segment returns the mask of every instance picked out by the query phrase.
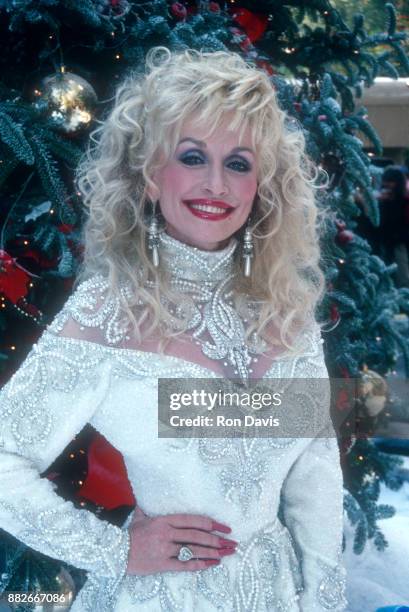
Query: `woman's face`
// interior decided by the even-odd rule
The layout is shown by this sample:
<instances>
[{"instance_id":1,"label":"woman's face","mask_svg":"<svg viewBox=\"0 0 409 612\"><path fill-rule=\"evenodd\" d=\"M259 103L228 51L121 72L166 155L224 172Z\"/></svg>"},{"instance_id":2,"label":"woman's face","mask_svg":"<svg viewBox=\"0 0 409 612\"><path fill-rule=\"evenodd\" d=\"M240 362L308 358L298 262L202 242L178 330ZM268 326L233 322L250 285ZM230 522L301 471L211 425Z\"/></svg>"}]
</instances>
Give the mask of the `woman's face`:
<instances>
[{"instance_id":1,"label":"woman's face","mask_svg":"<svg viewBox=\"0 0 409 612\"><path fill-rule=\"evenodd\" d=\"M161 212L166 221L168 234L180 241L203 250L216 250L225 247L230 237L245 223L250 213L257 190L257 163L256 154L252 147L250 131L247 127L240 145L237 132L228 131L225 119L221 128L215 131L211 137L205 138L206 130L194 125L191 119L184 124L174 156L153 177L159 189L159 194L150 194L153 200L159 200Z\"/></svg>"}]
</instances>

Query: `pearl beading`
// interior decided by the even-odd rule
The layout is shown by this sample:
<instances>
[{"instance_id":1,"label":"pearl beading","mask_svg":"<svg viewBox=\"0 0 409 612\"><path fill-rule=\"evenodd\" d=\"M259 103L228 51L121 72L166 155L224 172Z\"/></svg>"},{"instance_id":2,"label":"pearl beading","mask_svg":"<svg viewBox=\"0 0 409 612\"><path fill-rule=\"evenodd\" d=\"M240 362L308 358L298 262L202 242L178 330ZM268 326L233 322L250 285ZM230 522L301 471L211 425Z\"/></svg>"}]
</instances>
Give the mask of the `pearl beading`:
<instances>
[{"instance_id":1,"label":"pearl beading","mask_svg":"<svg viewBox=\"0 0 409 612\"><path fill-rule=\"evenodd\" d=\"M227 247L221 251L212 252L202 251L179 242L166 234L161 236L161 249L164 266L169 274L172 287L181 294L188 295L190 299L175 307L178 318L183 316L187 322L187 329L192 330L192 334L205 356L215 360L224 360L224 366L232 365L234 374L239 376L244 383L248 381L252 360L257 361L257 355L267 348L266 343L254 334L250 342L245 341L245 323L235 310L232 298L233 292L227 290L228 286L235 277L233 256L238 242L233 238ZM257 316L256 307L253 305L248 307L249 315ZM172 304L166 303L168 310L172 313ZM211 340L205 340L206 334Z\"/></svg>"}]
</instances>

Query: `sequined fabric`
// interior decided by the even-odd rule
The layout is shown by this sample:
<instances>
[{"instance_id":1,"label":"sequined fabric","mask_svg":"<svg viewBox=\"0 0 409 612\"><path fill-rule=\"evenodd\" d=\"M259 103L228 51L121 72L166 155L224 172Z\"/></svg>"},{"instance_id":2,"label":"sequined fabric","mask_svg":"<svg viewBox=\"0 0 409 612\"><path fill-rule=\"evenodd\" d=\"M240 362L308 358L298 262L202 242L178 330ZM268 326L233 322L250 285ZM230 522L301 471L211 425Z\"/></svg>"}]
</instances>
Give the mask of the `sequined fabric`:
<instances>
[{"instance_id":1,"label":"sequined fabric","mask_svg":"<svg viewBox=\"0 0 409 612\"><path fill-rule=\"evenodd\" d=\"M98 276L81 285L32 350L18 371L0 393L0 526L36 550L88 571L88 580L74 601L72 612L207 612L215 609L224 612L311 612L327 610L345 611L345 574L341 552L343 508L342 475L336 438L296 439L159 439L157 435L157 387L159 377L214 378L218 375L204 366L177 357L123 347L127 332L118 322L119 303L105 298L106 282ZM231 526L231 537L239 542L237 553L223 559L220 565L200 572L170 572L144 577L125 575L129 545L128 522L122 529L104 522L86 510L78 510L57 495L51 482L39 477L87 422L92 424L122 453L138 505L150 517L177 512L204 514ZM273 361L264 378L312 378L327 377L319 331L315 326L305 333L305 352L297 357L287 355ZM220 254L193 253L201 260L180 261L180 277L194 283L208 275L210 293L231 268L234 247L220 265ZM68 321L78 325L77 337L66 337L63 332ZM175 275L178 269L176 246L170 241L165 248L174 249ZM97 331L102 341L89 341L90 331ZM283 523L277 518L281 501Z\"/></svg>"}]
</instances>

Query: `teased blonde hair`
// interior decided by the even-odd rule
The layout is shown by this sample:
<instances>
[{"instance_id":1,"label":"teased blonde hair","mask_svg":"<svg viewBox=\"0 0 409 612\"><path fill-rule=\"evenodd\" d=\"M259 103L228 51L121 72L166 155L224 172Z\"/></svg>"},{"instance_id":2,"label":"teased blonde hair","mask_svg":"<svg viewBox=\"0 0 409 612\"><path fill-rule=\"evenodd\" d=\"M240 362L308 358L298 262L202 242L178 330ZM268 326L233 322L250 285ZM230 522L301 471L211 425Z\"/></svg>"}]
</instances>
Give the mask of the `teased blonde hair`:
<instances>
[{"instance_id":1,"label":"teased blonde hair","mask_svg":"<svg viewBox=\"0 0 409 612\"><path fill-rule=\"evenodd\" d=\"M152 179L154 172L174 154L182 127L186 120L195 117L213 133L228 114L233 117L229 127L242 135L248 125L251 131L253 145L258 159L258 189L251 215L255 246L251 279L245 279L241 271L240 248L235 253L238 274L234 288L237 309L244 313L247 295L261 304L261 316L247 330L248 337L254 331L271 340L267 331L272 323L280 336L279 342L291 350L295 348L293 341L299 330L310 324L324 290L324 276L319 267L319 215L315 200L316 180L320 171L305 154L305 141L302 131L290 123L285 112L278 107L275 92L267 74L250 65L237 53L220 51L208 53L190 49L171 53L166 47L154 47L147 53L145 74L131 74L117 89L114 106L109 115L92 133L90 145L77 170L76 183L89 214L84 227L85 248L84 257L77 284L97 273L107 277L111 295L120 298L122 320L131 324L138 341L157 331L164 340L184 332L186 327L182 319L179 332L171 332L166 325L169 316L159 297L164 294L175 303L181 298L172 292L165 275L153 267L147 247L147 212L152 207L147 193L156 186ZM119 289L123 281L130 283L131 290L126 297ZM143 286L148 278L155 281L155 288L148 290ZM136 304L140 298L146 305L142 311ZM148 328L142 332L142 321L149 322Z\"/></svg>"}]
</instances>

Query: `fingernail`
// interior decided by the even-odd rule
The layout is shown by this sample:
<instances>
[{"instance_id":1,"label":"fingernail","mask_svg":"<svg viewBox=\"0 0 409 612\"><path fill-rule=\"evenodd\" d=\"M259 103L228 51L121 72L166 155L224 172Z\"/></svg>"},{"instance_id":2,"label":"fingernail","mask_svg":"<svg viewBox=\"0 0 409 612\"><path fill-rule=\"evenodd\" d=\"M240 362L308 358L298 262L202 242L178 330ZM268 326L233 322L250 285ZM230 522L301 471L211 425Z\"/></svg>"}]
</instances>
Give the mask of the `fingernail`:
<instances>
[{"instance_id":1,"label":"fingernail","mask_svg":"<svg viewBox=\"0 0 409 612\"><path fill-rule=\"evenodd\" d=\"M213 525L212 530L217 530L225 533L229 533L232 531L231 528L227 526L216 521L213 521Z\"/></svg>"},{"instance_id":2,"label":"fingernail","mask_svg":"<svg viewBox=\"0 0 409 612\"><path fill-rule=\"evenodd\" d=\"M205 560L204 562L206 566L209 566L216 565L220 564L220 560L215 560L211 559L209 560Z\"/></svg>"},{"instance_id":3,"label":"fingernail","mask_svg":"<svg viewBox=\"0 0 409 612\"><path fill-rule=\"evenodd\" d=\"M219 554L220 556L231 555L235 553L236 551L235 549L231 548L222 548L224 549L219 549Z\"/></svg>"},{"instance_id":4,"label":"fingernail","mask_svg":"<svg viewBox=\"0 0 409 612\"><path fill-rule=\"evenodd\" d=\"M234 547L238 545L238 542L231 540L225 539L220 537L219 540L221 548L222 547Z\"/></svg>"}]
</instances>

